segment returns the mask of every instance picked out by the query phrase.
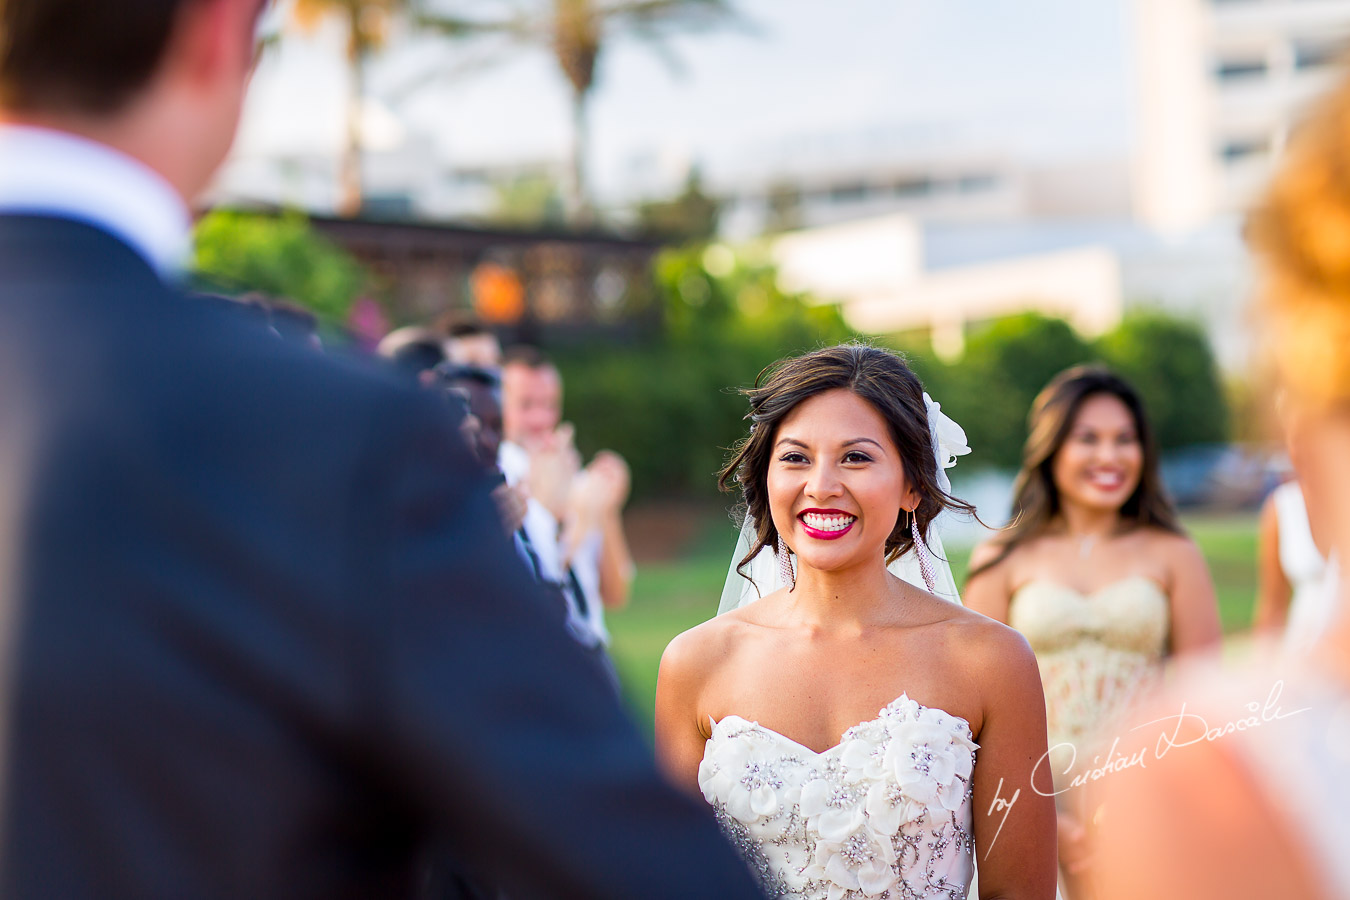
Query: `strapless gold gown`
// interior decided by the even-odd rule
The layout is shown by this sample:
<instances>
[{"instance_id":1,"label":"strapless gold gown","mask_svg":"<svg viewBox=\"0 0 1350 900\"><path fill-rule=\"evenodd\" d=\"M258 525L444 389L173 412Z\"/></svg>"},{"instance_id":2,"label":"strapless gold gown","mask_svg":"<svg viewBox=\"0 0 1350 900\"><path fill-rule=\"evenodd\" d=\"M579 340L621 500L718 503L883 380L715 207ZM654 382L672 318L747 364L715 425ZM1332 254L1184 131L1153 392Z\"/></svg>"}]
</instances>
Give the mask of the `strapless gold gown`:
<instances>
[{"instance_id":1,"label":"strapless gold gown","mask_svg":"<svg viewBox=\"0 0 1350 900\"><path fill-rule=\"evenodd\" d=\"M1144 686L1157 677L1166 648L1170 620L1168 599L1156 582L1143 576L1130 576L1088 595L1059 584L1042 580L1031 581L1019 589L1010 600L1009 624L1025 636L1037 657L1047 704L1050 759L1057 792L1069 787L1074 775L1094 767L1094 755L1102 754L1102 763L1115 735L1103 733L1102 728L1121 713Z\"/></svg>"}]
</instances>

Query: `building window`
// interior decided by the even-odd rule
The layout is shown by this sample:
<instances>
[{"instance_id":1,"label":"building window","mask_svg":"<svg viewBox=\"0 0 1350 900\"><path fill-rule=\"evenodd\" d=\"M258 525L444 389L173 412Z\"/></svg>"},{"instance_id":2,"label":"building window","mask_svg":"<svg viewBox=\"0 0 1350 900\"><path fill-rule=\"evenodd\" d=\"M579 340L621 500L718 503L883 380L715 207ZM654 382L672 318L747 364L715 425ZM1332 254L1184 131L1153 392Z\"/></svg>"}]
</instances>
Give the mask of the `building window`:
<instances>
[{"instance_id":1,"label":"building window","mask_svg":"<svg viewBox=\"0 0 1350 900\"><path fill-rule=\"evenodd\" d=\"M1335 64L1341 57L1344 51L1344 45L1340 43L1324 42L1302 42L1295 45L1294 52L1294 64L1296 69L1301 70L1319 69Z\"/></svg>"},{"instance_id":2,"label":"building window","mask_svg":"<svg viewBox=\"0 0 1350 900\"><path fill-rule=\"evenodd\" d=\"M933 185L932 179L925 177L898 180L892 186L892 193L897 197L920 197L932 193Z\"/></svg>"},{"instance_id":3,"label":"building window","mask_svg":"<svg viewBox=\"0 0 1350 900\"><path fill-rule=\"evenodd\" d=\"M1234 139L1224 143L1221 149L1221 155L1225 162L1234 163L1262 156L1268 152L1269 142L1264 139Z\"/></svg>"},{"instance_id":4,"label":"building window","mask_svg":"<svg viewBox=\"0 0 1350 900\"><path fill-rule=\"evenodd\" d=\"M962 193L975 193L991 191L997 187L998 181L997 177L991 174L973 174L960 177L957 182L957 190Z\"/></svg>"},{"instance_id":5,"label":"building window","mask_svg":"<svg viewBox=\"0 0 1350 900\"><path fill-rule=\"evenodd\" d=\"M862 182L850 182L833 186L830 190L830 199L836 203L844 203L859 202L865 199L867 194L867 186Z\"/></svg>"},{"instance_id":6,"label":"building window","mask_svg":"<svg viewBox=\"0 0 1350 900\"><path fill-rule=\"evenodd\" d=\"M1215 66L1215 74L1221 80L1243 80L1262 77L1267 73L1268 67L1265 59L1253 58L1232 58L1234 59L1219 60Z\"/></svg>"}]
</instances>

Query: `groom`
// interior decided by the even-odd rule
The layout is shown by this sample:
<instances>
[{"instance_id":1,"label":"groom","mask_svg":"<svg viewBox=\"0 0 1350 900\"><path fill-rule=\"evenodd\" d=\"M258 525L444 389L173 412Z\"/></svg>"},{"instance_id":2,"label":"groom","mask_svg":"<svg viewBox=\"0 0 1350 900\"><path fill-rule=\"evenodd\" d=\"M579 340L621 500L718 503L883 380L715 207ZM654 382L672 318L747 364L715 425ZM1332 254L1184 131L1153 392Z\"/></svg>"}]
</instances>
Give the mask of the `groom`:
<instances>
[{"instance_id":1,"label":"groom","mask_svg":"<svg viewBox=\"0 0 1350 900\"><path fill-rule=\"evenodd\" d=\"M206 185L231 145L253 60L261 0L0 0L0 897L405 897L415 892L424 851L436 845L518 897L752 897L754 886L704 810L665 786L603 679L527 581L500 529L487 485L437 400L288 345L246 319L170 288L187 246L188 204Z\"/></svg>"}]
</instances>

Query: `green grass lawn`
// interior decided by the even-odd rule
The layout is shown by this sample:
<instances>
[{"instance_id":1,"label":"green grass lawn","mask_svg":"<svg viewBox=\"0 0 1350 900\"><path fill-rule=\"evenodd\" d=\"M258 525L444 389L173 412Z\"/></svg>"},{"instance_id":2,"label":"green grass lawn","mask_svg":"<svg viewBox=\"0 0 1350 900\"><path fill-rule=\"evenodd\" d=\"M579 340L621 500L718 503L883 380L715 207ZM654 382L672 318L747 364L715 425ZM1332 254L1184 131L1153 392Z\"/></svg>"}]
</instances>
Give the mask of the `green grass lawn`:
<instances>
[{"instance_id":1,"label":"green grass lawn","mask_svg":"<svg viewBox=\"0 0 1350 900\"><path fill-rule=\"evenodd\" d=\"M737 534L725 516L712 516L705 531L681 560L639 566L630 607L607 618L613 638L611 649L632 711L638 721L650 728L657 673L661 653L672 637L714 615ZM1255 513L1234 515L1194 515L1185 517L1185 524L1208 560L1218 595L1221 618L1226 635L1243 630L1248 626L1255 597L1257 521ZM951 561L958 583L964 582L968 550L953 549Z\"/></svg>"}]
</instances>

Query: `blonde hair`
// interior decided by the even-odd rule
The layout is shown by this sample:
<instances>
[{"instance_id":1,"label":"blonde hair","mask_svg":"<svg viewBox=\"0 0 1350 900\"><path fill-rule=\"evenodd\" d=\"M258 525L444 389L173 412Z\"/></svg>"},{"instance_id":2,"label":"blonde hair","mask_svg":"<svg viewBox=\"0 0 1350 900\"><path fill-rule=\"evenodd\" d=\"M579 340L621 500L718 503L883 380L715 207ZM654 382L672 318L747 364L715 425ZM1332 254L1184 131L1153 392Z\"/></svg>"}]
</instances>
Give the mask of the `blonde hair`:
<instances>
[{"instance_id":1,"label":"blonde hair","mask_svg":"<svg viewBox=\"0 0 1350 900\"><path fill-rule=\"evenodd\" d=\"M1321 406L1350 401L1350 78L1344 78L1293 134L1285 158L1265 194L1247 220L1247 238L1261 265L1257 308L1266 351L1284 385L1299 401Z\"/></svg>"}]
</instances>

